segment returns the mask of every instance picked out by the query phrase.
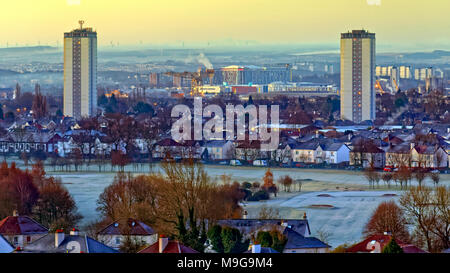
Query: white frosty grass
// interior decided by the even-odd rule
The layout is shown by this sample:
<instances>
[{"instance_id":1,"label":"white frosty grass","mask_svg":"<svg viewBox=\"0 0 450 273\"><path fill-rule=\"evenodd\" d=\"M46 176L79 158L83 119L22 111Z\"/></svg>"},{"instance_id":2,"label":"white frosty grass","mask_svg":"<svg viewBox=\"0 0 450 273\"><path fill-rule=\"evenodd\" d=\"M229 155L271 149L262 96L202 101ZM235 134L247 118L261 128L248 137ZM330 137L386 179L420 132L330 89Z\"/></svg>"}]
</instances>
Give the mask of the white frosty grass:
<instances>
[{"instance_id":1,"label":"white frosty grass","mask_svg":"<svg viewBox=\"0 0 450 273\"><path fill-rule=\"evenodd\" d=\"M289 175L295 180L299 179L306 180L303 185L301 193L292 192L288 193L280 192L279 196L266 202L249 202L245 208L249 213L249 217L256 217L262 204L279 209L281 218L301 219L306 211L309 221L312 235L317 237L320 230L330 234L328 242L333 248L344 243L352 243L360 240L364 226L379 203L388 200L398 200L398 197L385 197L384 194L392 194L402 195L398 189L387 189L382 181L379 182L382 189L373 191L369 189L368 183L362 172L336 170L271 168L275 180L284 175ZM113 182L115 173L110 171L110 167L103 168L108 172L98 173L97 165L91 165L88 172L53 172L53 167L46 166L47 174L62 178L63 183L75 199L79 211L84 217L80 226L99 219L100 215L96 210L98 198L105 188ZM215 183L220 181L220 176L224 174L231 175L232 181L262 182L262 178L266 172L266 168L218 166L205 165L205 170ZM131 166L126 167L125 172L145 173L149 172L148 164L141 164L136 169ZM450 185L450 174L442 174L440 185ZM310 205L330 205L335 208L315 208ZM26 168L21 160L15 160L19 168ZM158 164L154 164L153 171L162 171ZM318 197L319 194L328 194L334 197ZM426 185L432 185L431 181L427 178ZM392 181L391 185L396 186ZM413 181L413 185L418 184Z\"/></svg>"},{"instance_id":2,"label":"white frosty grass","mask_svg":"<svg viewBox=\"0 0 450 273\"><path fill-rule=\"evenodd\" d=\"M272 207L278 209L282 218L301 218L306 211L311 230L313 236L319 236L318 232L322 231L329 234L327 242L334 248L339 245L346 243L354 243L361 239L363 228L376 208L381 202L392 200L397 201L401 192L397 191L337 191L333 192L312 192L300 194L291 198L282 198L264 202L268 207ZM256 217L263 202L253 202L248 204L249 217ZM386 194L393 194L397 196L383 196ZM331 197L319 197L319 195L328 195ZM327 207L321 207L320 205L327 205Z\"/></svg>"}]
</instances>

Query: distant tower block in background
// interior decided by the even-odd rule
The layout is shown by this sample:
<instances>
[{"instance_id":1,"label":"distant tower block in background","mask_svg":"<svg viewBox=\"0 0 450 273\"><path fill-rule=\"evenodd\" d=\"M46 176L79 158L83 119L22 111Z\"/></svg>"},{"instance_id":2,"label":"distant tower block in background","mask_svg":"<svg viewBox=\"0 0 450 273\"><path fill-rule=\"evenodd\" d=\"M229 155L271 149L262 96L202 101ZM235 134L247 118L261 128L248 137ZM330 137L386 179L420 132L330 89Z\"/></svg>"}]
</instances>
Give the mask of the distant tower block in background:
<instances>
[{"instance_id":1,"label":"distant tower block in background","mask_svg":"<svg viewBox=\"0 0 450 273\"><path fill-rule=\"evenodd\" d=\"M375 84L375 34L367 32L364 30L354 30L351 32L341 34L341 88L340 92L341 96L341 118L345 120L350 120L357 123L367 120L375 120L376 116L375 92L374 88Z\"/></svg>"},{"instance_id":2,"label":"distant tower block in background","mask_svg":"<svg viewBox=\"0 0 450 273\"><path fill-rule=\"evenodd\" d=\"M93 116L97 115L97 33L90 28L83 28L84 20L79 20L80 28L64 34L64 115L73 117L76 119Z\"/></svg>"}]
</instances>

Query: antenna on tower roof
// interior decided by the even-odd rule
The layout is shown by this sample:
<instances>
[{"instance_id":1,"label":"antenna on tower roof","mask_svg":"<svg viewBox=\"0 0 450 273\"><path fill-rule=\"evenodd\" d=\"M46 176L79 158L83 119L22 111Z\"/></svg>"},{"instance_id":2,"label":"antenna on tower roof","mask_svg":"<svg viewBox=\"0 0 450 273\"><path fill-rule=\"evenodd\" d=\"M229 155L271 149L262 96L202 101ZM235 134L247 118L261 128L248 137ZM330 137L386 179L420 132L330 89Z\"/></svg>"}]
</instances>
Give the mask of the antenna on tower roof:
<instances>
[{"instance_id":1,"label":"antenna on tower roof","mask_svg":"<svg viewBox=\"0 0 450 273\"><path fill-rule=\"evenodd\" d=\"M85 23L84 20L79 20L80 28L81 31L83 28L83 24Z\"/></svg>"}]
</instances>

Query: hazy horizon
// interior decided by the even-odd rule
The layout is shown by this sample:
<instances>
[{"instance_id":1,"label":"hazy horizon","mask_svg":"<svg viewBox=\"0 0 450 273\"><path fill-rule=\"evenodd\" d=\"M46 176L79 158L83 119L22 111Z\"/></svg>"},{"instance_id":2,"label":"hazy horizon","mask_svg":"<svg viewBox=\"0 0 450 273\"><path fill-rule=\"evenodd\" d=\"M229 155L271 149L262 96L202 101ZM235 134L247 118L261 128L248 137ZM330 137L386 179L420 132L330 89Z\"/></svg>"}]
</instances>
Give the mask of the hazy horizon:
<instances>
[{"instance_id":1,"label":"hazy horizon","mask_svg":"<svg viewBox=\"0 0 450 273\"><path fill-rule=\"evenodd\" d=\"M340 33L363 28L377 34L377 48L381 51L423 51L444 50L450 48L450 22L447 18L447 13L450 8L450 1L433 0L425 1L393 0L254 0L218 2L209 0L136 0L118 1L96 0L18 0L2 3L0 23L6 27L0 29L0 47L41 45L62 46L64 33L79 27L78 20L85 20L85 27L93 27L98 33L99 46L104 47L118 46L131 47L176 47L183 48L262 47L285 48L299 46L311 46L324 45L339 48Z\"/></svg>"}]
</instances>

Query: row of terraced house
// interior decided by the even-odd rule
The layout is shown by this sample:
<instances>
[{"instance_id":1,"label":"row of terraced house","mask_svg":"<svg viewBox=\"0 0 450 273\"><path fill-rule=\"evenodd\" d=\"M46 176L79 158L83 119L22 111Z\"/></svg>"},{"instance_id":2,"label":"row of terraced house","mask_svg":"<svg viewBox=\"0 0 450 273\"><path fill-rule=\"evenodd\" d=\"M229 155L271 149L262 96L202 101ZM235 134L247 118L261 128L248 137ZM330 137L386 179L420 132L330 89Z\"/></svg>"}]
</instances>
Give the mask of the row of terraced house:
<instances>
[{"instance_id":1,"label":"row of terraced house","mask_svg":"<svg viewBox=\"0 0 450 273\"><path fill-rule=\"evenodd\" d=\"M149 140L138 138L131 141L137 153L141 158L161 159L169 155L176 159L193 158L210 162L221 162L233 160L238 160L246 164L270 164L292 166L302 164L327 164L382 168L386 166L395 167L403 165L411 167L440 168L447 168L449 164L450 142L450 128L443 126L417 126L409 128L397 127L362 128L357 126L337 127L327 127L323 128L310 125L297 129L280 130L280 141L277 149L273 151L261 151L261 141L233 141L225 140L176 142L168 135L157 140ZM108 136L98 131L90 130L82 130L76 127L63 133L56 130L9 130L7 134L0 138L0 153L6 155L15 155L40 151L49 154L56 154L62 157L69 157L77 148L84 156L109 156L111 151L118 150L127 153L125 141L114 141Z\"/></svg>"}]
</instances>

